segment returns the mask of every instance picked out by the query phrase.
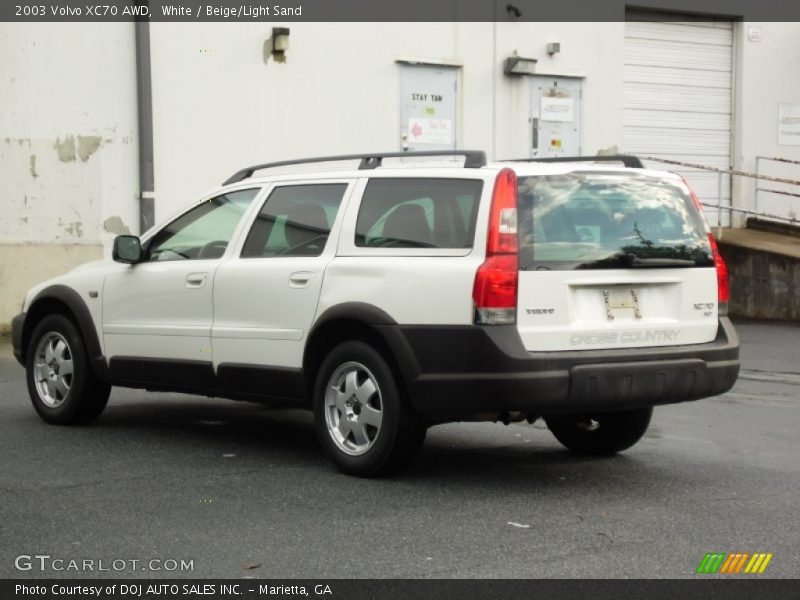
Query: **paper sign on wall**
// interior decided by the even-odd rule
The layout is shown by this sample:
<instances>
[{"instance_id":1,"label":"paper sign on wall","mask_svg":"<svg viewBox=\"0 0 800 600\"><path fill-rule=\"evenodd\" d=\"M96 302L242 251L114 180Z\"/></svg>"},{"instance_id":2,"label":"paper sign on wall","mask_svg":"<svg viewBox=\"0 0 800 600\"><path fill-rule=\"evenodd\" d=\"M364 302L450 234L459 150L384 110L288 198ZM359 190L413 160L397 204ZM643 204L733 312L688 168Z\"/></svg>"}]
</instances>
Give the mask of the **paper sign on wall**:
<instances>
[{"instance_id":1,"label":"paper sign on wall","mask_svg":"<svg viewBox=\"0 0 800 600\"><path fill-rule=\"evenodd\" d=\"M408 118L408 138L410 142L415 143L445 145L449 145L453 143L453 124L451 119L415 118Z\"/></svg>"},{"instance_id":2,"label":"paper sign on wall","mask_svg":"<svg viewBox=\"0 0 800 600\"><path fill-rule=\"evenodd\" d=\"M551 121L570 122L574 121L574 103L573 98L549 97L541 96L540 119L544 121Z\"/></svg>"},{"instance_id":3,"label":"paper sign on wall","mask_svg":"<svg viewBox=\"0 0 800 600\"><path fill-rule=\"evenodd\" d=\"M778 141L778 145L791 145L795 146L800 145L800 104L795 104L781 103L779 106Z\"/></svg>"}]
</instances>

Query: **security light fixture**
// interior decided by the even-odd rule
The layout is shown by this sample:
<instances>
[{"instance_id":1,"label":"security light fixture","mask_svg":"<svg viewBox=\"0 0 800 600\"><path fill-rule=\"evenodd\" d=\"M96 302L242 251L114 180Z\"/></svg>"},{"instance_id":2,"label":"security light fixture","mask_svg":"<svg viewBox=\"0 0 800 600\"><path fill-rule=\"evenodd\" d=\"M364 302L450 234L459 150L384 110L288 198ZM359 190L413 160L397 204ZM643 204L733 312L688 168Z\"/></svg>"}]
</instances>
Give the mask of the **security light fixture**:
<instances>
[{"instance_id":1,"label":"security light fixture","mask_svg":"<svg viewBox=\"0 0 800 600\"><path fill-rule=\"evenodd\" d=\"M546 50L548 54L548 55L552 56L555 54L560 52L560 43L556 42L552 42L554 43L547 43Z\"/></svg>"},{"instance_id":2,"label":"security light fixture","mask_svg":"<svg viewBox=\"0 0 800 600\"><path fill-rule=\"evenodd\" d=\"M534 75L537 59L520 57L521 56L511 56L506 58L504 64L504 73L511 76Z\"/></svg>"},{"instance_id":3,"label":"security light fixture","mask_svg":"<svg viewBox=\"0 0 800 600\"><path fill-rule=\"evenodd\" d=\"M290 29L283 27L273 27L272 32L272 52L283 54L289 49L289 41Z\"/></svg>"},{"instance_id":4,"label":"security light fixture","mask_svg":"<svg viewBox=\"0 0 800 600\"><path fill-rule=\"evenodd\" d=\"M520 8L510 3L506 5L506 11L515 18L519 19L522 15Z\"/></svg>"}]
</instances>

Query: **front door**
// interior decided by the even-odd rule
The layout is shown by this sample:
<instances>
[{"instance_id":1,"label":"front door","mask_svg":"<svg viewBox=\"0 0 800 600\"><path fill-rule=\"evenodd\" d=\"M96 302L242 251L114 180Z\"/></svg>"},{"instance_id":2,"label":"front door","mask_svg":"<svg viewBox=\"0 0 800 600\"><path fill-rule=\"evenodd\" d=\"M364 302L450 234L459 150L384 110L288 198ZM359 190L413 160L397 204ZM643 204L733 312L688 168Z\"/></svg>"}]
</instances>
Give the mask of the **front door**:
<instances>
[{"instance_id":1,"label":"front door","mask_svg":"<svg viewBox=\"0 0 800 600\"><path fill-rule=\"evenodd\" d=\"M211 356L212 293L214 276L248 206L257 195L259 187L227 193L208 200L194 207L164 227L145 244L145 260L138 264L120 267L119 271L106 277L103 292L103 330L105 349L113 374L123 379L154 381L154 365L162 364L167 371L181 364L190 371L195 363L204 363L210 366ZM165 371L165 379L176 380L181 377L168 377Z\"/></svg>"}]
</instances>

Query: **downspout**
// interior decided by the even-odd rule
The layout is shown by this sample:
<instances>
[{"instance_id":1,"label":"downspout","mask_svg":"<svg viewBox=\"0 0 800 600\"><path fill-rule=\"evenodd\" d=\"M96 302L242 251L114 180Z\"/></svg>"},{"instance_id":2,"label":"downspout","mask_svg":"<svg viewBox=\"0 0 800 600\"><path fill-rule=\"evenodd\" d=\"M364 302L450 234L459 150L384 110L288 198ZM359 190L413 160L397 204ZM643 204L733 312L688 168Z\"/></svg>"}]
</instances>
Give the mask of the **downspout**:
<instances>
[{"instance_id":1,"label":"downspout","mask_svg":"<svg viewBox=\"0 0 800 600\"><path fill-rule=\"evenodd\" d=\"M151 76L150 41L149 19L145 17L139 19L134 23L135 31L137 89L138 120L139 160L139 232L143 233L154 225L154 180L153 157L153 130Z\"/></svg>"},{"instance_id":2,"label":"downspout","mask_svg":"<svg viewBox=\"0 0 800 600\"><path fill-rule=\"evenodd\" d=\"M492 5L493 18L492 25L492 67L491 71L492 79L492 116L491 120L492 134L492 139L491 160L497 160L497 67L497 0Z\"/></svg>"}]
</instances>

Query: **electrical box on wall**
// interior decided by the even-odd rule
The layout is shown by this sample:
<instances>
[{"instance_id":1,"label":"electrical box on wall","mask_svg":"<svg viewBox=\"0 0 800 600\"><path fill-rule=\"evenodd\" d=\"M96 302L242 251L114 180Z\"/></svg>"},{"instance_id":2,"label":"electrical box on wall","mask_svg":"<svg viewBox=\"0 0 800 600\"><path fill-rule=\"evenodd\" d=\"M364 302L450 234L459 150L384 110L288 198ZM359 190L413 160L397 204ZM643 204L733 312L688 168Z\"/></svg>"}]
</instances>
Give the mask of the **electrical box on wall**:
<instances>
[{"instance_id":1,"label":"electrical box on wall","mask_svg":"<svg viewBox=\"0 0 800 600\"><path fill-rule=\"evenodd\" d=\"M458 68L433 65L417 65L399 64L400 116L399 131L401 149L405 151L445 150L457 148L458 140Z\"/></svg>"},{"instance_id":2,"label":"electrical box on wall","mask_svg":"<svg viewBox=\"0 0 800 600\"><path fill-rule=\"evenodd\" d=\"M577 156L581 155L582 125L581 78L537 75L532 78L531 111L530 115L531 133L531 157L544 157Z\"/></svg>"}]
</instances>

